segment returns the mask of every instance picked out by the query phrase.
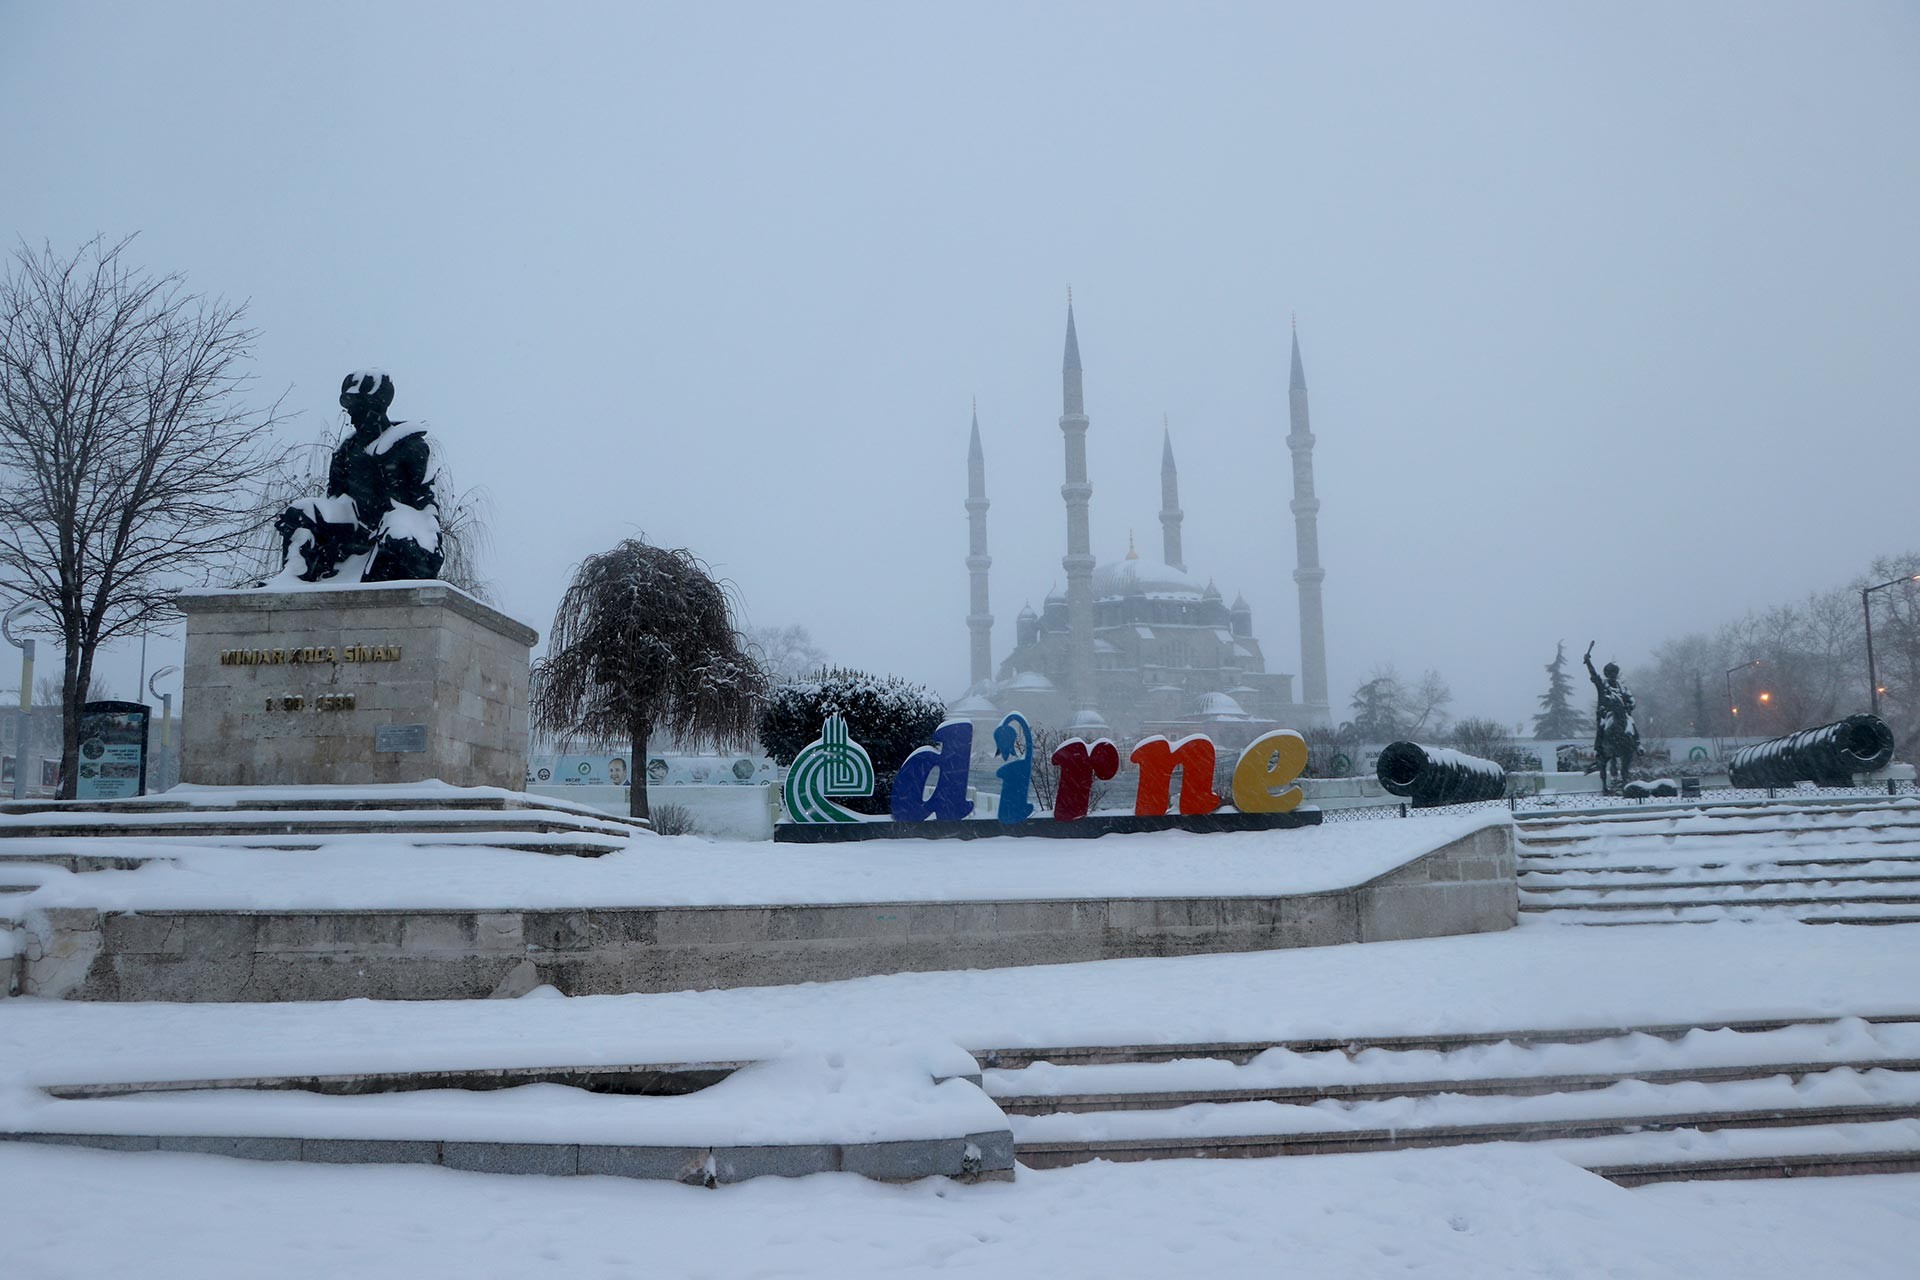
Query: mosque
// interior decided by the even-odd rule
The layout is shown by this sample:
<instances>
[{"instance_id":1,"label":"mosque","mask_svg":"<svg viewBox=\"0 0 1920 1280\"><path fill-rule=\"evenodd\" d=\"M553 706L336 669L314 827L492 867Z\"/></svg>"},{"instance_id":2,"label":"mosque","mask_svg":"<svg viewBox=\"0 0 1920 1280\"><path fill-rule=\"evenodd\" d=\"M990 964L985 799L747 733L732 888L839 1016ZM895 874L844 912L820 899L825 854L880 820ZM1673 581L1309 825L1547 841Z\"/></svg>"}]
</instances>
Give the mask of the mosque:
<instances>
[{"instance_id":1,"label":"mosque","mask_svg":"<svg viewBox=\"0 0 1920 1280\"><path fill-rule=\"evenodd\" d=\"M1160 559L1145 558L1130 544L1125 558L1099 564L1090 550L1086 437L1090 422L1084 407L1082 368L1073 309L1069 300L1063 367L1063 413L1059 420L1065 443L1066 589L1048 594L1039 613L1025 606L1016 619L1016 645L996 669L992 663L985 463L977 416L973 420L968 463L970 686L950 712L974 723L978 742L1007 711L1022 711L1035 726L1056 726L1086 737L1207 734L1223 747L1237 747L1274 728L1304 728L1330 724L1314 486L1308 401L1297 333L1293 334L1289 400L1293 490L1303 687L1296 699L1292 675L1270 670L1244 595L1227 604L1214 581L1190 570L1184 560L1177 471L1169 432L1163 436Z\"/></svg>"}]
</instances>

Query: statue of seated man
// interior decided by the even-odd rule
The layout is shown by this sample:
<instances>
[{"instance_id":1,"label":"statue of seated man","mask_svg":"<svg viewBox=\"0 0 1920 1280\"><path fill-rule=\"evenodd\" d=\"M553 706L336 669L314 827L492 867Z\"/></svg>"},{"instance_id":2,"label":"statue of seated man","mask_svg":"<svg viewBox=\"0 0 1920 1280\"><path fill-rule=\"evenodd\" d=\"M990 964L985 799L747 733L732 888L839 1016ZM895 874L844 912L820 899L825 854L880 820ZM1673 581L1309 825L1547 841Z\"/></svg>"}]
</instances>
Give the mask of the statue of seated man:
<instances>
[{"instance_id":1,"label":"statue of seated man","mask_svg":"<svg viewBox=\"0 0 1920 1280\"><path fill-rule=\"evenodd\" d=\"M424 426L390 421L386 413L395 393L392 379L380 369L351 372L343 381L339 401L352 423L352 432L333 452L325 495L298 499L275 520L275 527L282 537L283 565L276 580L370 582L436 579L442 566L436 469Z\"/></svg>"}]
</instances>

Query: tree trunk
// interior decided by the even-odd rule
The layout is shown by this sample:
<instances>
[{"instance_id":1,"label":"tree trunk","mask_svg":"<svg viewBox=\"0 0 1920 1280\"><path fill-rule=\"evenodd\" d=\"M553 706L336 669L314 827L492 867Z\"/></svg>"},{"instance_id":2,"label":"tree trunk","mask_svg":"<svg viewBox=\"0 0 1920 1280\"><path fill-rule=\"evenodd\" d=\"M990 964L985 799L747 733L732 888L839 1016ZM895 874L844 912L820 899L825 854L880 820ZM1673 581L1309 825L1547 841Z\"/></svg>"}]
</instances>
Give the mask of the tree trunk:
<instances>
[{"instance_id":1,"label":"tree trunk","mask_svg":"<svg viewBox=\"0 0 1920 1280\"><path fill-rule=\"evenodd\" d=\"M648 733L645 728L636 727L633 732L629 771L630 817L646 820L650 815L647 788L647 752Z\"/></svg>"},{"instance_id":2,"label":"tree trunk","mask_svg":"<svg viewBox=\"0 0 1920 1280\"><path fill-rule=\"evenodd\" d=\"M63 657L62 738L60 777L57 799L75 799L77 790L81 699L91 674L92 656L78 641L70 641Z\"/></svg>"}]
</instances>

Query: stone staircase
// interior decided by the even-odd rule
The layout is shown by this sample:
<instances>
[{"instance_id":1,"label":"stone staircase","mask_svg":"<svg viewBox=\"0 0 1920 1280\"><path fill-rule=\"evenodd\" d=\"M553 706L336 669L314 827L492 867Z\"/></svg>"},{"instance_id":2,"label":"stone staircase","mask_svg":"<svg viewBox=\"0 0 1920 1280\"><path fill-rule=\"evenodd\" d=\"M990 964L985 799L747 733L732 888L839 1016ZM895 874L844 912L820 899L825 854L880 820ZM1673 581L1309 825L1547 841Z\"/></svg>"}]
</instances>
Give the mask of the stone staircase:
<instances>
[{"instance_id":1,"label":"stone staircase","mask_svg":"<svg viewBox=\"0 0 1920 1280\"><path fill-rule=\"evenodd\" d=\"M1716 1026L1652 1026L1325 1041L1087 1047L980 1052L985 1088L1011 1119L1017 1159L1030 1168L1053 1168L1086 1161L1315 1155L1510 1141L1539 1143L1624 1186L1680 1179L1774 1177L1920 1170L1920 1013L1829 1021L1747 1022Z\"/></svg>"},{"instance_id":2,"label":"stone staircase","mask_svg":"<svg viewBox=\"0 0 1920 1280\"><path fill-rule=\"evenodd\" d=\"M744 1068L768 1065L751 1058L387 1070L39 1084L39 1105L17 1112L14 1126L0 1107L0 1141L124 1151L175 1151L263 1161L339 1164L426 1164L478 1172L553 1176L592 1175L669 1180L710 1187L761 1177L846 1172L888 1182L942 1176L966 1182L1014 1178L1013 1144L1004 1119L979 1092L975 1065L955 1048L952 1070L914 1071L873 1103L874 1116L807 1121L811 1109L830 1100L808 1096L804 1073L789 1091L797 1123L835 1131L832 1141L811 1130L799 1141L740 1134L740 1112L766 1126L766 1097L730 1097L702 1107L699 1096ZM912 1085L962 1090L973 1106L935 1105ZM865 1131L879 1125L917 1130L916 1136L873 1136ZM959 1132L969 1119L990 1127Z\"/></svg>"},{"instance_id":3,"label":"stone staircase","mask_svg":"<svg viewBox=\"0 0 1920 1280\"><path fill-rule=\"evenodd\" d=\"M1517 821L1522 920L1589 925L1704 923L1719 920L1794 920L1811 924L1881 925L1920 922L1920 802L1877 799L1838 803L1780 804L1523 816Z\"/></svg>"},{"instance_id":4,"label":"stone staircase","mask_svg":"<svg viewBox=\"0 0 1920 1280\"><path fill-rule=\"evenodd\" d=\"M445 789L445 793L384 795L374 788L358 794L347 789L315 788L313 794L265 793L234 802L225 790L111 801L33 801L0 803L0 882L12 883L22 866L55 866L70 871L131 869L184 846L284 850L313 850L374 836L415 846L464 845L594 857L624 848L636 833L646 830L646 823L518 793Z\"/></svg>"},{"instance_id":5,"label":"stone staircase","mask_svg":"<svg viewBox=\"0 0 1920 1280\"><path fill-rule=\"evenodd\" d=\"M25 801L0 803L0 996L19 992L22 982L18 958L28 952L21 911L26 895L61 874L135 870L150 863L171 863L187 850L321 851L375 839L414 848L482 848L595 858L627 848L646 823L495 788L426 787L416 788L179 789L161 796L105 801Z\"/></svg>"}]
</instances>

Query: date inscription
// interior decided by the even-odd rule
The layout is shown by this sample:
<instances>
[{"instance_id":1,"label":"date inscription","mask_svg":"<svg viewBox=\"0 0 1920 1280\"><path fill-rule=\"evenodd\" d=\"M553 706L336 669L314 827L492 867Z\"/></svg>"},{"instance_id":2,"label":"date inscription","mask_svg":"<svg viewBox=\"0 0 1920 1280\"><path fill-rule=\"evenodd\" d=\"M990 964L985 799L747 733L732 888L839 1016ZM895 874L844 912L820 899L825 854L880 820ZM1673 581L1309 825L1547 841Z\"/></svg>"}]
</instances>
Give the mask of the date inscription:
<instances>
[{"instance_id":1,"label":"date inscription","mask_svg":"<svg viewBox=\"0 0 1920 1280\"><path fill-rule=\"evenodd\" d=\"M265 698L266 711L303 712L323 712L353 710L356 705L356 695L349 693L326 693L309 698L303 695L284 695Z\"/></svg>"}]
</instances>

